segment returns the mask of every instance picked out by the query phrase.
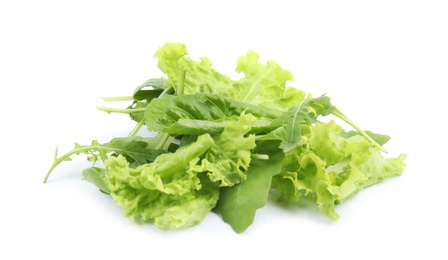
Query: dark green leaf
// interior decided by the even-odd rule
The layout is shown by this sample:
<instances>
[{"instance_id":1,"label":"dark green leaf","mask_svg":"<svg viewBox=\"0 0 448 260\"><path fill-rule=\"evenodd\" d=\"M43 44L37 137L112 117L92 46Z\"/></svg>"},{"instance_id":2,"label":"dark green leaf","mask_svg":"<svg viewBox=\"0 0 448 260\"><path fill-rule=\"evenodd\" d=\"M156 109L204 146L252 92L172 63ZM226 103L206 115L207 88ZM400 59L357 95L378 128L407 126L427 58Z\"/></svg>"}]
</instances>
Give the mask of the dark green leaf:
<instances>
[{"instance_id":1,"label":"dark green leaf","mask_svg":"<svg viewBox=\"0 0 448 260\"><path fill-rule=\"evenodd\" d=\"M150 131L166 132L167 133L180 135L187 134L199 135L205 133L216 134L220 133L224 129L226 121L236 121L242 113L251 114L258 118L257 124L251 125L251 133L259 131L265 131L270 125L271 119L281 116L282 112L267 108L257 106L212 94L198 93L199 94L184 95L178 96L166 95L161 98L153 99L147 107L145 115L146 125Z\"/></svg>"},{"instance_id":2,"label":"dark green leaf","mask_svg":"<svg viewBox=\"0 0 448 260\"><path fill-rule=\"evenodd\" d=\"M246 173L248 178L239 184L232 187L221 189L220 198L218 202L218 207L224 221L230 224L235 231L240 233L246 230L253 222L255 216L256 210L264 206L266 203L271 185L271 181L273 176L280 173L284 154L278 147L279 145L277 141L274 142L270 141L261 143L254 151L254 153L265 154L269 155L269 160L252 159L249 167Z\"/></svg>"},{"instance_id":3,"label":"dark green leaf","mask_svg":"<svg viewBox=\"0 0 448 260\"><path fill-rule=\"evenodd\" d=\"M326 116L332 113L335 108L331 103L330 100L330 98L324 95L321 96L317 98L311 99L309 103L308 102L308 106L312 107L315 111L316 115L319 115Z\"/></svg>"},{"instance_id":4,"label":"dark green leaf","mask_svg":"<svg viewBox=\"0 0 448 260\"><path fill-rule=\"evenodd\" d=\"M152 89L163 90L167 88L164 84L165 84L166 79L162 78L151 78L139 86L135 89L134 93L136 93L147 87L151 87Z\"/></svg>"},{"instance_id":5,"label":"dark green leaf","mask_svg":"<svg viewBox=\"0 0 448 260\"><path fill-rule=\"evenodd\" d=\"M146 100L148 102L153 99L159 97L160 95L163 91L158 89L153 89L155 90L140 90L134 93L133 98L140 101L142 100Z\"/></svg>"},{"instance_id":6,"label":"dark green leaf","mask_svg":"<svg viewBox=\"0 0 448 260\"><path fill-rule=\"evenodd\" d=\"M282 141L280 147L286 152L290 151L300 143L302 135L301 132L301 124L305 122L315 122L316 120L310 112L307 106L311 100L305 100L292 109L285 113L279 118L273 121L272 125L281 125L282 127L278 128L271 133Z\"/></svg>"},{"instance_id":7,"label":"dark green leaf","mask_svg":"<svg viewBox=\"0 0 448 260\"><path fill-rule=\"evenodd\" d=\"M143 112L132 112L128 115L132 118L131 119L137 122L139 122L144 119L145 113ZM137 101L135 102L130 106L126 108L128 109L145 108L147 105L147 101L145 100L143 101Z\"/></svg>"},{"instance_id":8,"label":"dark green leaf","mask_svg":"<svg viewBox=\"0 0 448 260\"><path fill-rule=\"evenodd\" d=\"M137 136L133 137L129 137L117 138L112 139L109 143L104 144L114 149L115 153L125 156L129 163L136 162L137 165L146 163L154 161L160 153L161 154L166 152L161 149L157 149L160 140L157 137L153 138L147 138Z\"/></svg>"}]
</instances>

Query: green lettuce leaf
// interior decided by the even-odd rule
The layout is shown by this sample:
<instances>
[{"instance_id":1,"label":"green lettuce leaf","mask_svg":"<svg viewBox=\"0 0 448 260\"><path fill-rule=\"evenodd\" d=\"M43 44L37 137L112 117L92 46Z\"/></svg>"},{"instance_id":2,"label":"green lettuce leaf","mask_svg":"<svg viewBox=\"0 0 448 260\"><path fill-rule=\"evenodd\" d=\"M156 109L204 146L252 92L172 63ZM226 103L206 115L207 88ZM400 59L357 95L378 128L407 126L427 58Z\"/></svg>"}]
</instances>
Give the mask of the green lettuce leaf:
<instances>
[{"instance_id":1,"label":"green lettuce leaf","mask_svg":"<svg viewBox=\"0 0 448 260\"><path fill-rule=\"evenodd\" d=\"M153 163L141 165L134 169L129 167L129 162L121 155L116 157L112 156L106 160L105 165L109 174L104 176L104 180L116 204L123 207L125 216L143 222L154 222L160 229L179 229L197 224L215 207L218 197L219 186L203 178L194 170L194 166L200 161L200 157L215 143L212 138L207 134L198 137L197 141L187 146L181 147L174 153L161 154Z\"/></svg>"},{"instance_id":2,"label":"green lettuce leaf","mask_svg":"<svg viewBox=\"0 0 448 260\"><path fill-rule=\"evenodd\" d=\"M317 155L324 159L327 165L334 165L344 159L348 156L347 144L348 142L345 138L341 136L342 127L332 120L328 123L317 124L310 128L311 132L309 136L309 144Z\"/></svg>"},{"instance_id":3,"label":"green lettuce leaf","mask_svg":"<svg viewBox=\"0 0 448 260\"><path fill-rule=\"evenodd\" d=\"M248 168L251 160L251 153L255 146L255 135L246 135L250 129L250 125L256 123L256 118L250 114L242 114L239 118L239 120L234 122L230 121L226 123L226 126L221 134L213 137L214 143L206 153L200 164L194 169L198 172L207 172L207 176L213 181L219 183L221 187L232 186L239 183L247 177L245 172Z\"/></svg>"},{"instance_id":4,"label":"green lettuce leaf","mask_svg":"<svg viewBox=\"0 0 448 260\"><path fill-rule=\"evenodd\" d=\"M102 176L92 171L86 172L85 178L109 193L113 197L116 204L122 206L127 217L144 222L153 222L162 229L177 229L187 227L198 223L215 207L219 192L219 187L232 186L239 183L246 178L246 172L251 161L251 151L255 146L255 135L246 135L251 127L246 125L257 119L250 114L244 114L235 122L227 122L226 126L221 134L213 137L208 134L201 135L194 141L177 149L174 153L165 153L160 155L152 162L132 168L124 156L111 156L105 162L107 174L102 177L108 188L100 187L104 184L96 179Z\"/></svg>"},{"instance_id":5,"label":"green lettuce leaf","mask_svg":"<svg viewBox=\"0 0 448 260\"><path fill-rule=\"evenodd\" d=\"M188 53L185 45L180 43L170 42L164 45L155 53L155 57L159 58L158 65L161 71L165 73L168 77L165 83L166 86L172 86L178 93L179 78L185 72L185 78L182 85L183 89L182 94L206 93L217 94L223 94L232 92L232 81L228 76L218 72L212 68L212 62L206 58L201 57L199 61L193 60L187 56Z\"/></svg>"},{"instance_id":6,"label":"green lettuce leaf","mask_svg":"<svg viewBox=\"0 0 448 260\"><path fill-rule=\"evenodd\" d=\"M83 170L82 174L83 176L83 180L87 181L94 185L98 187L100 191L106 194L110 194L110 192L107 186L107 183L103 180L107 173L107 170L103 168L97 167L91 167Z\"/></svg>"},{"instance_id":7,"label":"green lettuce leaf","mask_svg":"<svg viewBox=\"0 0 448 260\"><path fill-rule=\"evenodd\" d=\"M287 82L293 80L292 74L288 71L281 68L278 64L273 61L268 61L266 65L262 64L258 61L259 56L256 52L250 51L245 56L241 56L237 62L236 71L245 75L239 80L232 80L229 76L220 73L212 68L212 62L206 58L201 57L198 62L188 57L188 52L184 44L171 42L165 44L155 53L155 57L159 58L158 65L161 71L165 73L168 77L165 85L174 87L177 93L179 91L178 86L183 74L185 74L185 78L182 83L182 94L207 93L219 95L255 105L261 106L283 111L287 111L299 103L306 97L306 93L295 88L286 86Z\"/></svg>"},{"instance_id":8,"label":"green lettuce leaf","mask_svg":"<svg viewBox=\"0 0 448 260\"><path fill-rule=\"evenodd\" d=\"M273 188L280 191L280 200L299 200L304 196L314 199L320 211L330 218L335 220L340 217L335 211L335 207L363 189L391 176L400 175L403 171L405 166L404 162L406 155L402 154L395 158L387 158L362 135L352 135L348 138L342 137L342 128L333 121L313 125L310 129L310 133L302 137L302 145L296 147L285 154L281 173L273 177Z\"/></svg>"},{"instance_id":9,"label":"green lettuce leaf","mask_svg":"<svg viewBox=\"0 0 448 260\"><path fill-rule=\"evenodd\" d=\"M286 111L297 105L299 103L304 100L306 93L291 87L287 87L286 83L293 80L292 74L288 71L282 69L280 65L273 61L268 61L266 65L259 62L259 54L253 51L249 51L245 56L241 56L237 62L236 72L244 73L244 77L233 83L235 96L231 96L235 99L253 104L276 109Z\"/></svg>"},{"instance_id":10,"label":"green lettuce leaf","mask_svg":"<svg viewBox=\"0 0 448 260\"><path fill-rule=\"evenodd\" d=\"M338 173L339 178L339 185L332 192L337 195L338 202L343 202L365 188L377 183L386 178L393 176L401 175L404 172L406 155L402 154L393 158L387 158L377 149L371 146L369 142L362 138L358 137L354 138L349 138L348 141L347 149L350 154L350 160L340 173Z\"/></svg>"}]
</instances>

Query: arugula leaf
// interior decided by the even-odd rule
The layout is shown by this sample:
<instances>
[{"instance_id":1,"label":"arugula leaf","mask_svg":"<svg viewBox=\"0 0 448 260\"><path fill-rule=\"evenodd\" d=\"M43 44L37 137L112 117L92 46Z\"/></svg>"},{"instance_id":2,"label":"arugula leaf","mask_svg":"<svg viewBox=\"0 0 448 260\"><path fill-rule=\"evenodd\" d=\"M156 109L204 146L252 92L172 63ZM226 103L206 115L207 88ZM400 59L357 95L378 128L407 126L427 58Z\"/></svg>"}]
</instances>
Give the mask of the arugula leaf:
<instances>
[{"instance_id":1,"label":"arugula leaf","mask_svg":"<svg viewBox=\"0 0 448 260\"><path fill-rule=\"evenodd\" d=\"M133 110L135 109L135 112L130 112L129 115L131 119L137 122L139 122L145 119L145 112L144 112L147 106L148 102L145 100L141 101L135 101L126 109ZM143 111L140 111L140 109L143 109Z\"/></svg>"},{"instance_id":2,"label":"arugula leaf","mask_svg":"<svg viewBox=\"0 0 448 260\"><path fill-rule=\"evenodd\" d=\"M153 99L157 98L168 89L164 85L166 80L163 78L153 78L148 80L141 85L137 87L134 91L133 97L134 101L131 105L126 108L129 109L135 109L146 108L147 104ZM144 111L137 111L138 112L133 112L129 113L131 119L137 122L141 122L144 118ZM147 89L149 87L152 89Z\"/></svg>"},{"instance_id":3,"label":"arugula leaf","mask_svg":"<svg viewBox=\"0 0 448 260\"><path fill-rule=\"evenodd\" d=\"M204 133L217 134L223 131L227 121L236 121L243 112L252 114L258 118L257 124L251 125L252 132L258 131L261 132L266 131L271 119L275 118L282 114L281 111L260 107L246 103L223 97L216 95L201 93L177 96L166 95L161 98L155 99L148 105L145 114L145 123L149 131L156 131L179 135L186 134L200 135Z\"/></svg>"},{"instance_id":4,"label":"arugula leaf","mask_svg":"<svg viewBox=\"0 0 448 260\"><path fill-rule=\"evenodd\" d=\"M134 91L134 98L140 100L142 99L135 98L136 94L138 96L140 95L139 92L149 87L153 89L153 90L157 90L162 91L166 89L165 83L166 79L164 78L153 78L149 79L142 84L137 87L136 88Z\"/></svg>"},{"instance_id":5,"label":"arugula leaf","mask_svg":"<svg viewBox=\"0 0 448 260\"><path fill-rule=\"evenodd\" d=\"M89 155L94 162L100 159L104 162L109 156L109 154L120 154L128 158L131 163L135 163L137 165L154 161L160 154L165 153L168 145L168 142L162 149L158 147L162 137L159 135L152 138L136 137L114 138L109 142L102 144L95 140L94 139L90 145L82 145L75 143L75 148L59 157L58 154L58 149L56 149L54 160L44 179L44 183L46 182L51 173L58 165L64 161L69 161L71 160L70 156L84 154Z\"/></svg>"},{"instance_id":6,"label":"arugula leaf","mask_svg":"<svg viewBox=\"0 0 448 260\"><path fill-rule=\"evenodd\" d=\"M305 123L305 124L314 123L317 121L317 115L312 112L317 112L313 109L310 106L319 102L319 101L325 97L321 97L316 99L307 99L301 102L296 106L292 109L285 113L280 117L272 121L272 125L280 125L281 127L274 130L272 134L280 140L281 140L280 148L287 152L293 149L301 143L302 129L301 125Z\"/></svg>"},{"instance_id":7,"label":"arugula leaf","mask_svg":"<svg viewBox=\"0 0 448 260\"><path fill-rule=\"evenodd\" d=\"M316 98L310 99L308 105L309 107L313 108L314 112L315 112L316 116L326 116L332 114L335 109L336 109L332 104L330 100L330 98L325 95L321 95L320 97Z\"/></svg>"},{"instance_id":8,"label":"arugula leaf","mask_svg":"<svg viewBox=\"0 0 448 260\"><path fill-rule=\"evenodd\" d=\"M166 152L167 146L165 145L164 149L156 149L160 142L160 135L150 138L146 138L138 136L131 137L117 138L113 138L110 142L104 145L109 146L113 148L115 153L123 155L130 163L134 162L138 165L154 161L158 156Z\"/></svg>"},{"instance_id":9,"label":"arugula leaf","mask_svg":"<svg viewBox=\"0 0 448 260\"><path fill-rule=\"evenodd\" d=\"M224 221L230 224L233 229L238 233L244 232L253 222L255 216L256 210L263 207L266 203L271 185L272 177L280 172L281 170L284 153L278 147L278 142L266 141L259 144L254 152L270 155L268 160L253 159L246 173L248 177L238 185L231 187L221 189L220 196L217 207Z\"/></svg>"},{"instance_id":10,"label":"arugula leaf","mask_svg":"<svg viewBox=\"0 0 448 260\"><path fill-rule=\"evenodd\" d=\"M301 138L301 129L300 125L304 119L309 119L308 112L305 107L306 103L303 101L289 112L284 114L281 118L276 120L282 121L286 121L283 127L279 128L272 132L275 136L282 140L280 146L286 153L295 147L300 144ZM276 123L276 121L273 122Z\"/></svg>"}]
</instances>

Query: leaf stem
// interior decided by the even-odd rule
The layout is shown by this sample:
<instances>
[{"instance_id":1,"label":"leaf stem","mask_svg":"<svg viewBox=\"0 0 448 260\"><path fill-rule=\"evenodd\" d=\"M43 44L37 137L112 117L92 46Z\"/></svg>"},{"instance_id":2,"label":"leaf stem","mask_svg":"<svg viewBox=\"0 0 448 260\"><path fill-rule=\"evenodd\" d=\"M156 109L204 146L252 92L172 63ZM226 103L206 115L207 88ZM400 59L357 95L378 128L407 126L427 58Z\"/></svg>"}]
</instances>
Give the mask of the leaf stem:
<instances>
[{"instance_id":1,"label":"leaf stem","mask_svg":"<svg viewBox=\"0 0 448 260\"><path fill-rule=\"evenodd\" d=\"M363 136L372 144L381 151L387 153L387 150L386 150L381 146L366 133L353 122L347 117L339 110L335 107L332 113L332 114L341 119L351 126L356 130Z\"/></svg>"},{"instance_id":2,"label":"leaf stem","mask_svg":"<svg viewBox=\"0 0 448 260\"><path fill-rule=\"evenodd\" d=\"M167 133L158 133L162 135L163 135L162 138L156 148L157 149L163 149L163 147L164 147L166 143L169 138L170 135Z\"/></svg>"},{"instance_id":3,"label":"leaf stem","mask_svg":"<svg viewBox=\"0 0 448 260\"><path fill-rule=\"evenodd\" d=\"M96 108L101 111L103 111L109 113L120 113L129 114L135 112L143 112L147 109L145 108L140 108L124 109L114 108L99 106L96 107Z\"/></svg>"},{"instance_id":4,"label":"leaf stem","mask_svg":"<svg viewBox=\"0 0 448 260\"><path fill-rule=\"evenodd\" d=\"M265 160L269 160L269 155L267 154L251 154L251 158L254 159Z\"/></svg>"},{"instance_id":5,"label":"leaf stem","mask_svg":"<svg viewBox=\"0 0 448 260\"><path fill-rule=\"evenodd\" d=\"M173 90L173 86L172 88L171 86L167 88L163 90L163 91L159 96L158 98L160 98L165 95L168 94L170 94Z\"/></svg>"},{"instance_id":6,"label":"leaf stem","mask_svg":"<svg viewBox=\"0 0 448 260\"><path fill-rule=\"evenodd\" d=\"M180 68L178 83L177 90L177 95L183 95L184 93L184 87L186 75L186 71L184 69Z\"/></svg>"},{"instance_id":7,"label":"leaf stem","mask_svg":"<svg viewBox=\"0 0 448 260\"><path fill-rule=\"evenodd\" d=\"M139 122L135 127L130 133L128 136L131 137L136 136L136 135L141 128L144 124L145 122L145 118L143 118L143 119L139 121Z\"/></svg>"},{"instance_id":8,"label":"leaf stem","mask_svg":"<svg viewBox=\"0 0 448 260\"><path fill-rule=\"evenodd\" d=\"M75 155L73 154L78 154L94 149L98 149L100 148L106 150L114 151L114 149L108 147L102 146L88 146L84 147L76 148L59 157L59 159L57 156L58 148L56 148L55 155L55 159L53 163L49 169L43 180L43 183L46 183L51 173L60 163L64 161L69 160L70 156Z\"/></svg>"},{"instance_id":9,"label":"leaf stem","mask_svg":"<svg viewBox=\"0 0 448 260\"><path fill-rule=\"evenodd\" d=\"M130 101L134 100L133 96L119 96L115 97L102 97L103 101L107 102L122 101Z\"/></svg>"}]
</instances>

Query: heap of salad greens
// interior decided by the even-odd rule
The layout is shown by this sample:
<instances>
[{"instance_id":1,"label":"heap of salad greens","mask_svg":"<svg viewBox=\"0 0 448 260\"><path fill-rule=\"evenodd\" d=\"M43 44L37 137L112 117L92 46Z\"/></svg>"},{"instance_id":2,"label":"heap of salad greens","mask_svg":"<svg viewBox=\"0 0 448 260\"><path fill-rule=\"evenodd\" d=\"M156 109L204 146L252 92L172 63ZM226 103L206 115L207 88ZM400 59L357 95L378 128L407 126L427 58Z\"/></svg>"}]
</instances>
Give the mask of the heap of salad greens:
<instances>
[{"instance_id":1,"label":"heap of salad greens","mask_svg":"<svg viewBox=\"0 0 448 260\"><path fill-rule=\"evenodd\" d=\"M242 73L242 78L235 80L213 69L211 61L205 58L194 60L189 57L185 45L178 43L167 43L155 53L160 69L167 77L151 79L137 88L132 96L105 98L106 101L129 100L131 105L124 109L97 107L103 111L129 114L138 124L128 136L115 138L106 143L93 142L88 145L75 144L74 149L59 157L56 149L54 161L45 178L45 183L54 168L74 155L86 154L96 162L92 167L83 170L83 178L97 186L101 191L113 197L114 203L122 207L126 216L133 220L152 223L162 229L179 229L199 224L210 211L217 212L237 232L243 232L253 222L256 210L264 206L270 193L275 193L280 201L288 200L295 201L305 198L315 201L319 210L329 218L336 220L340 217L335 211L335 206L343 202L364 188L393 175L399 175L404 171L406 154L393 158L386 158L382 146L389 140L388 136L361 130L330 102L330 98L326 96L313 97L305 92L285 85L293 79L291 73L272 61L263 64L258 61L259 55L251 50L237 60L236 72ZM323 122L318 119L330 115L344 121L353 127L353 131L346 131L332 119ZM149 135L140 134L146 127Z\"/></svg>"}]
</instances>

